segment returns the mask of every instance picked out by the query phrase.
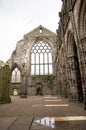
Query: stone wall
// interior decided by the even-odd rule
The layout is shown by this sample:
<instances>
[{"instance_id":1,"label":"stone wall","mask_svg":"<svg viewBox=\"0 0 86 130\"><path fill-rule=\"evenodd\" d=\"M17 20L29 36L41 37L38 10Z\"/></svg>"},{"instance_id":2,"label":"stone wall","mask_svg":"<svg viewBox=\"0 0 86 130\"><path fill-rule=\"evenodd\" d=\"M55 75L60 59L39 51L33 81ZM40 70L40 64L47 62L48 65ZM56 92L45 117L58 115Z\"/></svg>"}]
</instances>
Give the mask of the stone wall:
<instances>
[{"instance_id":1,"label":"stone wall","mask_svg":"<svg viewBox=\"0 0 86 130\"><path fill-rule=\"evenodd\" d=\"M43 95L48 95L49 94L53 95L56 94L55 85L55 76L53 75L41 75L37 76L31 76L31 78L30 82L31 86L29 86L28 90L28 94L31 95L31 93L35 94L36 92L36 88L35 90L36 84L37 83L41 83L43 87Z\"/></svg>"},{"instance_id":2,"label":"stone wall","mask_svg":"<svg viewBox=\"0 0 86 130\"><path fill-rule=\"evenodd\" d=\"M84 0L70 0L70 3L69 0L64 0L62 5L62 9L60 13L59 12L60 16L59 26L57 32L57 44L59 45L58 47L56 64L57 64L56 68L57 72L56 74L57 78L57 88L58 94L60 94L65 97L69 98L70 101L73 101L78 102L76 101L82 102L86 100L86 60L85 56L86 48L86 11L85 12L86 6L86 1Z\"/></svg>"},{"instance_id":3,"label":"stone wall","mask_svg":"<svg viewBox=\"0 0 86 130\"><path fill-rule=\"evenodd\" d=\"M24 35L22 40L18 41L16 47L11 56L9 60L8 61L9 67L10 65L11 73L15 67L18 67L21 72L21 81L22 83L20 89L20 93L22 93L28 89L29 94L30 96L32 92L33 94L35 90L34 86L33 88L29 87L35 85L35 83L37 82L36 79L40 76L36 76L35 81L34 80L32 81L33 77L32 79L31 70L31 48L39 41L43 41L47 43L48 43L52 50L52 54L53 70L53 74L55 77L55 63L54 65L55 61L56 53L57 49L56 38L56 34L52 32L44 27L40 25L41 26L39 26L35 29L28 33ZM41 81L44 86L45 86L44 81L45 83L44 77L49 77L45 75L43 76L40 75L41 78L42 76L40 83ZM50 94L51 93L50 91L46 89L46 90L44 89L45 92L42 93L46 94ZM48 82L46 78L47 85L46 86L47 86L48 86ZM27 87L27 88L25 87L26 85ZM27 82L26 80L27 77ZM40 31L41 29L41 33ZM45 88L47 87L45 87L43 87Z\"/></svg>"}]
</instances>

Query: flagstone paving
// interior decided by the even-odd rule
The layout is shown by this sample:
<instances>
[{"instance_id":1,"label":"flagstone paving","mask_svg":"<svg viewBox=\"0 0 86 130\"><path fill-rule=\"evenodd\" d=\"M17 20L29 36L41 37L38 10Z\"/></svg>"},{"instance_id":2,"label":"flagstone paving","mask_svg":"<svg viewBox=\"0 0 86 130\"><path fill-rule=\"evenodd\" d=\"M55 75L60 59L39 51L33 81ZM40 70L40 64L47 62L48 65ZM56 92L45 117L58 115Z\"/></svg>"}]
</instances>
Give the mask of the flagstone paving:
<instances>
[{"instance_id":1,"label":"flagstone paving","mask_svg":"<svg viewBox=\"0 0 86 130\"><path fill-rule=\"evenodd\" d=\"M18 96L12 96L11 99L12 99L12 103L8 104L0 104L0 130L86 130L86 111L85 111L82 103L71 103L69 102L65 99L55 96L28 96L28 98L22 98L22 99Z\"/></svg>"}]
</instances>

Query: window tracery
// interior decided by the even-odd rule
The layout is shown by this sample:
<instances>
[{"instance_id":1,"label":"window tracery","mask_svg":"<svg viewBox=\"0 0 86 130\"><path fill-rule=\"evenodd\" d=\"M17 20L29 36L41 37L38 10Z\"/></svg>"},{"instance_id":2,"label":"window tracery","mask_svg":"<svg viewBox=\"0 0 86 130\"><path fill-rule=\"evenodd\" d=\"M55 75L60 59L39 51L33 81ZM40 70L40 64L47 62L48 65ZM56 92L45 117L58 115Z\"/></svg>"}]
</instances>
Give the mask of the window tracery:
<instances>
[{"instance_id":1,"label":"window tracery","mask_svg":"<svg viewBox=\"0 0 86 130\"><path fill-rule=\"evenodd\" d=\"M17 83L21 82L21 75L20 71L17 67L12 71L12 75L11 82L13 83Z\"/></svg>"},{"instance_id":2,"label":"window tracery","mask_svg":"<svg viewBox=\"0 0 86 130\"><path fill-rule=\"evenodd\" d=\"M52 64L52 50L48 43L47 43L43 41L39 41L32 47L31 52L31 74L34 75L48 75L53 73Z\"/></svg>"}]
</instances>

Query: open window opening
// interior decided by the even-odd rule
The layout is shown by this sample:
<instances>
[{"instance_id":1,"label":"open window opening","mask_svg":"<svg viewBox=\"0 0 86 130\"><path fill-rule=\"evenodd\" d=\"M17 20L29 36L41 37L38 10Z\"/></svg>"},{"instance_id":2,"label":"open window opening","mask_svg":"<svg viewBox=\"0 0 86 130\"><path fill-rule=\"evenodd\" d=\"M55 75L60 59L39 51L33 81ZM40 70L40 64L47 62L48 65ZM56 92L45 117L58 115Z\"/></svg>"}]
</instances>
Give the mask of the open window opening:
<instances>
[{"instance_id":1,"label":"open window opening","mask_svg":"<svg viewBox=\"0 0 86 130\"><path fill-rule=\"evenodd\" d=\"M47 43L43 41L39 41L32 47L31 52L31 75L48 75L53 74L52 59L52 50L48 43Z\"/></svg>"}]
</instances>

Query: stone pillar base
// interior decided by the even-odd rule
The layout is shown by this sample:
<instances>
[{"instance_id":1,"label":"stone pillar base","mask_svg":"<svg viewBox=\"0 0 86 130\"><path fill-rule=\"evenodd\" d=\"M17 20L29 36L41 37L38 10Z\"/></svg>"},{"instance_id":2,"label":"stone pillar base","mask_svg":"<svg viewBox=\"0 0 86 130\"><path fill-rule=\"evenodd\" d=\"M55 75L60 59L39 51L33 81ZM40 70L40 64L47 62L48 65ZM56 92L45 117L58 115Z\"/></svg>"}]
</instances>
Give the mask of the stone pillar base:
<instances>
[{"instance_id":1,"label":"stone pillar base","mask_svg":"<svg viewBox=\"0 0 86 130\"><path fill-rule=\"evenodd\" d=\"M77 95L71 95L68 99L69 102L80 103L84 102L81 100L80 101Z\"/></svg>"},{"instance_id":2,"label":"stone pillar base","mask_svg":"<svg viewBox=\"0 0 86 130\"><path fill-rule=\"evenodd\" d=\"M12 103L11 102L11 98L10 97L4 98L6 97L1 97L0 100L0 104Z\"/></svg>"}]
</instances>

